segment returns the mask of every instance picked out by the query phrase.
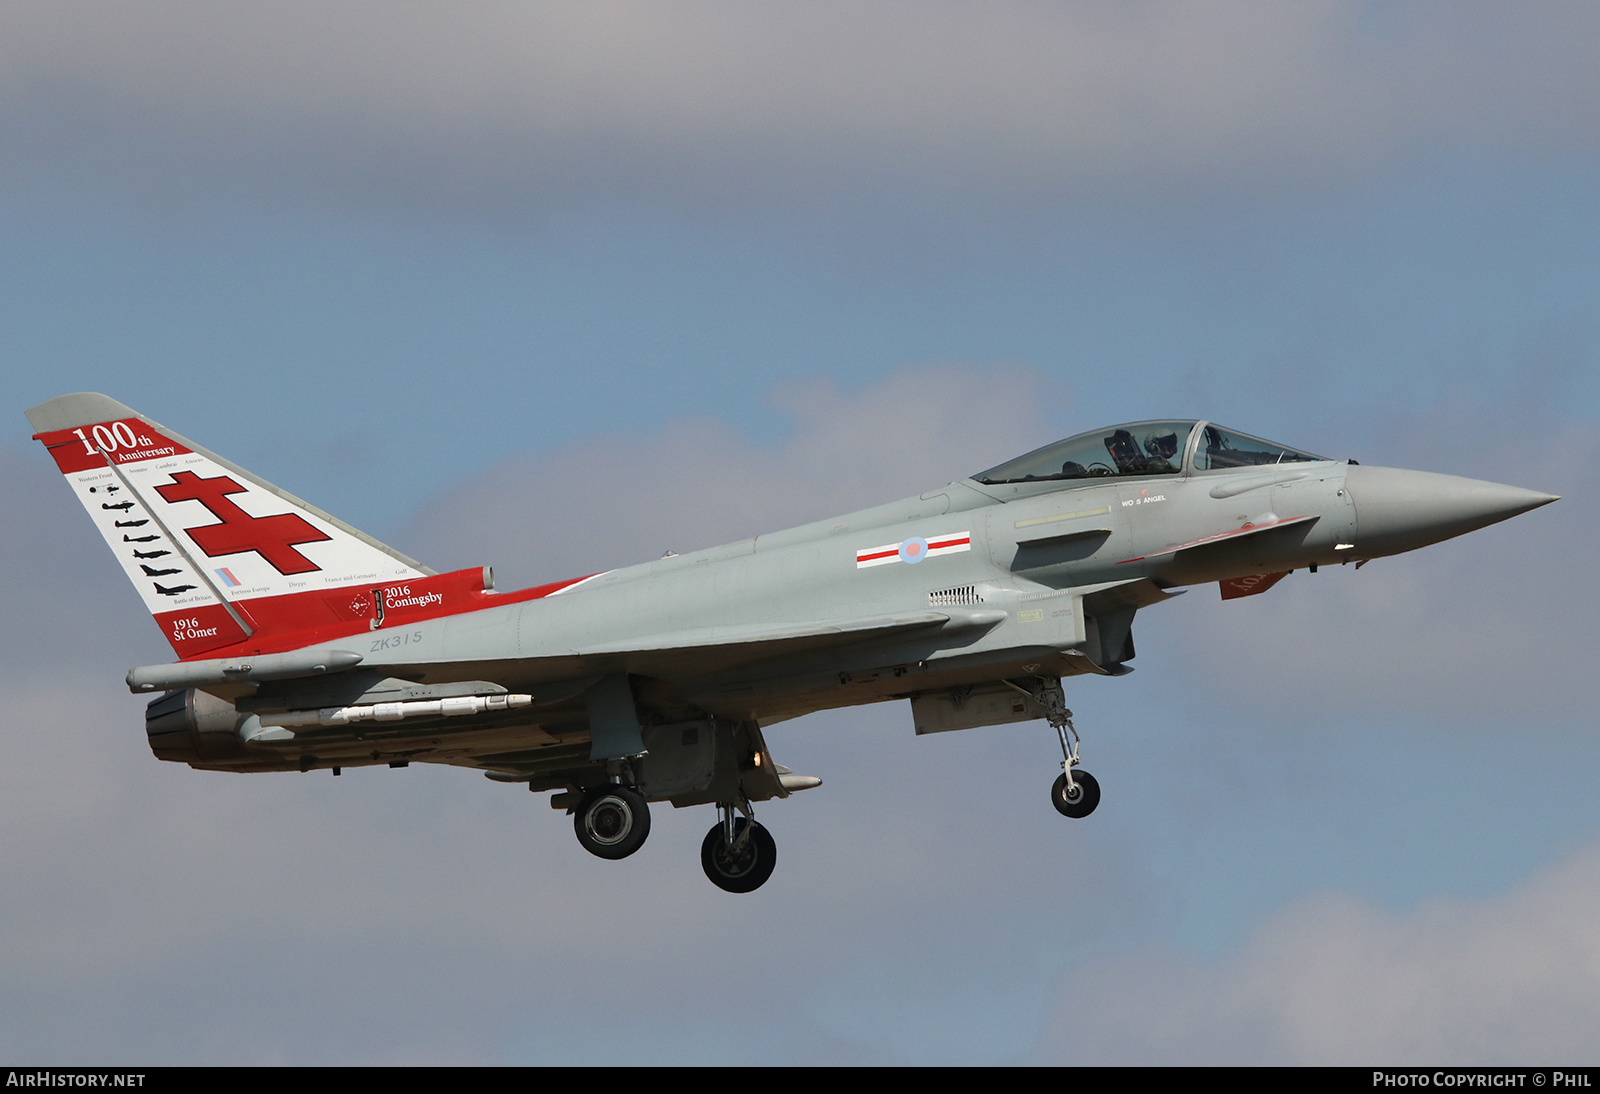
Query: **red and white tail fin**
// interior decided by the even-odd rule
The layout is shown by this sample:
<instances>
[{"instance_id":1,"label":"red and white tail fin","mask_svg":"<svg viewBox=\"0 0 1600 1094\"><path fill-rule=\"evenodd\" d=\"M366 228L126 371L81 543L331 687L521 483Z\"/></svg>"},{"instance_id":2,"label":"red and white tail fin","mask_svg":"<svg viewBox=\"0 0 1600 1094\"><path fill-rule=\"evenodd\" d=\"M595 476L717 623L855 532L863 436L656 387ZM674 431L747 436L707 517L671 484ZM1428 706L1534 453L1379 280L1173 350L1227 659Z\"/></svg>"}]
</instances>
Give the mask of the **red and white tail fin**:
<instances>
[{"instance_id":1,"label":"red and white tail fin","mask_svg":"<svg viewBox=\"0 0 1600 1094\"><path fill-rule=\"evenodd\" d=\"M30 421L181 659L277 634L308 633L331 627L349 630L376 611L371 590L435 573L427 568L102 394L63 395L26 411Z\"/></svg>"}]
</instances>

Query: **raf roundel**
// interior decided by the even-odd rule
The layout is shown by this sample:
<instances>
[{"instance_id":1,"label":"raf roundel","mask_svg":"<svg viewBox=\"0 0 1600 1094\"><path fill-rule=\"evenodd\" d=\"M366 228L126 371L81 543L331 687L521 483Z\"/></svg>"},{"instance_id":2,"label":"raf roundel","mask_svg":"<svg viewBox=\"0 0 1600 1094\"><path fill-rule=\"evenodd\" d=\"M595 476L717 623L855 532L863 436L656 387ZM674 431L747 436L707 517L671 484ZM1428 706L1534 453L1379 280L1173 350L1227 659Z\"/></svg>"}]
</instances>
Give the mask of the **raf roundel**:
<instances>
[{"instance_id":1,"label":"raf roundel","mask_svg":"<svg viewBox=\"0 0 1600 1094\"><path fill-rule=\"evenodd\" d=\"M898 556L900 560L909 564L919 563L927 557L928 551L928 541L919 537L913 537L904 541L898 548Z\"/></svg>"}]
</instances>

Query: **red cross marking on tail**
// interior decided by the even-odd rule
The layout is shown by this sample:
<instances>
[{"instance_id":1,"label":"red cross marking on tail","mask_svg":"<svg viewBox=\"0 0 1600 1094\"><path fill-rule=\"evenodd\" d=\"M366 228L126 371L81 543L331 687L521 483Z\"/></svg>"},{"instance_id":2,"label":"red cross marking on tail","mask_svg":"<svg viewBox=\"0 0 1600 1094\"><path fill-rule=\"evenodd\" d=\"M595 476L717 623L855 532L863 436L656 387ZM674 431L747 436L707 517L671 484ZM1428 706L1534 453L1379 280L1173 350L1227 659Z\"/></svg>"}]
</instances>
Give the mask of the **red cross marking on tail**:
<instances>
[{"instance_id":1,"label":"red cross marking on tail","mask_svg":"<svg viewBox=\"0 0 1600 1094\"><path fill-rule=\"evenodd\" d=\"M316 571L321 568L294 549L294 545L332 539L295 513L262 517L249 516L225 495L247 492L246 488L225 475L203 479L191 471L173 472L173 483L155 487L167 502L195 500L220 519L222 523L183 529L210 558L254 550L283 575Z\"/></svg>"}]
</instances>

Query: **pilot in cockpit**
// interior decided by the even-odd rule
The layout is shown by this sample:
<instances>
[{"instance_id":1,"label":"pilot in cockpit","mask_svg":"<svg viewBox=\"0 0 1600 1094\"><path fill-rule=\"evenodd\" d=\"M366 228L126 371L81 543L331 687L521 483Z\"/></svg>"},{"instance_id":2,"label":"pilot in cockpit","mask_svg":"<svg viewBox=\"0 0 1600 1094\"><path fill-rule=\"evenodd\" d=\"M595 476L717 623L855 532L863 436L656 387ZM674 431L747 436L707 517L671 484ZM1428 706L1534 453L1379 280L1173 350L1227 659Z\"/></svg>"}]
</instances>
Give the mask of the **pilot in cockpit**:
<instances>
[{"instance_id":1,"label":"pilot in cockpit","mask_svg":"<svg viewBox=\"0 0 1600 1094\"><path fill-rule=\"evenodd\" d=\"M1143 441L1143 446L1148 455L1154 459L1161 460L1171 464L1175 463L1175 457L1178 451L1179 439L1175 432L1170 432L1163 434L1155 434L1147 435Z\"/></svg>"}]
</instances>

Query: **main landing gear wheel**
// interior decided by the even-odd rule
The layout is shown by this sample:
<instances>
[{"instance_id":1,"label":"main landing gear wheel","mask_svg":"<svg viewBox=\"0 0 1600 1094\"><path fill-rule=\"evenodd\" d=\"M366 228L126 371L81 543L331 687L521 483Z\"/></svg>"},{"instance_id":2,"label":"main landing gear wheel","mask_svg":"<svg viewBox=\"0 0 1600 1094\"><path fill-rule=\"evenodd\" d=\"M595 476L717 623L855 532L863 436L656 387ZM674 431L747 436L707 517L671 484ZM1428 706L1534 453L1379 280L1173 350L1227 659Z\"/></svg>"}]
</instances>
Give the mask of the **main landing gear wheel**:
<instances>
[{"instance_id":1,"label":"main landing gear wheel","mask_svg":"<svg viewBox=\"0 0 1600 1094\"><path fill-rule=\"evenodd\" d=\"M574 822L577 838L584 848L598 857L615 860L630 856L643 845L650 831L650 817L647 801L636 791L623 785L607 785L592 789L585 794L575 813Z\"/></svg>"},{"instance_id":2,"label":"main landing gear wheel","mask_svg":"<svg viewBox=\"0 0 1600 1094\"><path fill-rule=\"evenodd\" d=\"M703 841L701 854L704 871L713 884L728 892L743 893L754 891L766 882L774 871L776 852L775 843L768 830L758 823L740 817L733 823L734 837L732 843L728 842L723 823L714 825Z\"/></svg>"},{"instance_id":3,"label":"main landing gear wheel","mask_svg":"<svg viewBox=\"0 0 1600 1094\"><path fill-rule=\"evenodd\" d=\"M1094 811L1100 800L1101 793L1096 779L1086 771L1073 771L1073 785L1069 787L1066 774L1058 776L1052 788L1051 796L1053 805L1062 815L1072 818L1086 817Z\"/></svg>"}]
</instances>

